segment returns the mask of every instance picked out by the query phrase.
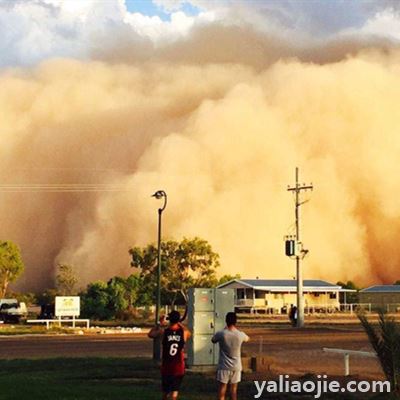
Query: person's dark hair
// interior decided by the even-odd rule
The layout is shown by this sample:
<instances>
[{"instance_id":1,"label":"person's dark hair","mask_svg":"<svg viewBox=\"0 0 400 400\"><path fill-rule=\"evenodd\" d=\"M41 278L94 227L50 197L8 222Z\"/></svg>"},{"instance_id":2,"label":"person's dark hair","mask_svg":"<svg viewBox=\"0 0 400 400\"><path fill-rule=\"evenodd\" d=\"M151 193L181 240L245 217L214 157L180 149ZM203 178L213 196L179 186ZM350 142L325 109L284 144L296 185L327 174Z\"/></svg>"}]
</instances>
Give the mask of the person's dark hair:
<instances>
[{"instance_id":1,"label":"person's dark hair","mask_svg":"<svg viewBox=\"0 0 400 400\"><path fill-rule=\"evenodd\" d=\"M237 317L235 312L228 312L225 320L228 327L231 326L236 325L237 321Z\"/></svg>"},{"instance_id":2,"label":"person's dark hair","mask_svg":"<svg viewBox=\"0 0 400 400\"><path fill-rule=\"evenodd\" d=\"M181 319L180 313L178 311L174 310L175 311L171 311L168 316L168 319L172 325L173 324L180 322L180 317Z\"/></svg>"}]
</instances>

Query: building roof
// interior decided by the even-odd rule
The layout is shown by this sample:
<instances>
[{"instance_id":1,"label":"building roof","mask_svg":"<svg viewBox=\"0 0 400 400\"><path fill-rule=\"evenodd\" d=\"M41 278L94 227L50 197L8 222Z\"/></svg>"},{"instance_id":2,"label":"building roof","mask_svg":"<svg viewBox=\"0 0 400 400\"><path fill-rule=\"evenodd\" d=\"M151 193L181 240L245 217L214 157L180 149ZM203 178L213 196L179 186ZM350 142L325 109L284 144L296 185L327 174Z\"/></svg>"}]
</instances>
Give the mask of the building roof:
<instances>
[{"instance_id":1,"label":"building roof","mask_svg":"<svg viewBox=\"0 0 400 400\"><path fill-rule=\"evenodd\" d=\"M241 279L239 280L255 287L260 286L281 286L285 287L290 286L297 286L297 280L291 279L285 279L287 280L281 279L277 280L277 279L268 280L260 279ZM325 281L319 280L304 280L302 285L313 287L317 286L319 287L323 286L324 287L333 287L337 286Z\"/></svg>"},{"instance_id":2,"label":"building roof","mask_svg":"<svg viewBox=\"0 0 400 400\"><path fill-rule=\"evenodd\" d=\"M218 286L219 288L228 286L235 283L241 286L251 288L258 290L271 291L297 291L297 280L291 279L273 279L269 280L263 279L235 279ZM341 286L335 285L325 281L321 280L303 280L303 289L306 291L345 291Z\"/></svg>"},{"instance_id":3,"label":"building roof","mask_svg":"<svg viewBox=\"0 0 400 400\"><path fill-rule=\"evenodd\" d=\"M362 290L361 291L361 292L374 293L400 293L400 285L376 285L369 287Z\"/></svg>"}]
</instances>

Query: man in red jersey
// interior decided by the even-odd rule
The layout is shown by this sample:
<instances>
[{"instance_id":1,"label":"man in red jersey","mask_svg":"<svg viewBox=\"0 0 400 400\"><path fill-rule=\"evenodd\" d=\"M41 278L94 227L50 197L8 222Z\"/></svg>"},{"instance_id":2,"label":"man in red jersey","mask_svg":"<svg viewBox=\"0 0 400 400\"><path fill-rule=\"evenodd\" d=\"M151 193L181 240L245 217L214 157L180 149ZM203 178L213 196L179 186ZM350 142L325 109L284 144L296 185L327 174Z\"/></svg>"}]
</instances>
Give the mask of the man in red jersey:
<instances>
[{"instance_id":1,"label":"man in red jersey","mask_svg":"<svg viewBox=\"0 0 400 400\"><path fill-rule=\"evenodd\" d=\"M184 346L186 342L190 337L190 333L180 322L181 317L179 311L173 311L168 315L169 325L167 326L163 326L164 318L160 319L160 326L153 327L147 335L151 338L162 337L162 362L161 367L162 393L163 391L162 399L165 400L170 397L173 400L177 399L180 386L185 372L184 353Z\"/></svg>"}]
</instances>

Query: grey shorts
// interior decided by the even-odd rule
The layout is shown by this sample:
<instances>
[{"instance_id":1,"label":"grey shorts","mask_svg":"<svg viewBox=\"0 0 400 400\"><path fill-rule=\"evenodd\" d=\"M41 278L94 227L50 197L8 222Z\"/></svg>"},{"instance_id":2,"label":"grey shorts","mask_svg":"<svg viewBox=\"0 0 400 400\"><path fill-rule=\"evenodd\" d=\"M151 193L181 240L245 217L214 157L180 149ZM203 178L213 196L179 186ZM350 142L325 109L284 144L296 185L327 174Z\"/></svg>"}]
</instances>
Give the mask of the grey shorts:
<instances>
[{"instance_id":1,"label":"grey shorts","mask_svg":"<svg viewBox=\"0 0 400 400\"><path fill-rule=\"evenodd\" d=\"M240 382L241 380L241 371L218 370L217 370L217 381L226 384L230 383L235 384Z\"/></svg>"}]
</instances>

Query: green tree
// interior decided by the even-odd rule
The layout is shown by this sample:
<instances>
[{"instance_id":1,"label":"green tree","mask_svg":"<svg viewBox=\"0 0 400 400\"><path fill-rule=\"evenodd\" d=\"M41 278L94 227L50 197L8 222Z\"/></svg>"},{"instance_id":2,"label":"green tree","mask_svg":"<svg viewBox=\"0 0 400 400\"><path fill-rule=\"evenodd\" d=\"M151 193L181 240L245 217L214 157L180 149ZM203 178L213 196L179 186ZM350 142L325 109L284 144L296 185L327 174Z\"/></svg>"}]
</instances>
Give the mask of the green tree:
<instances>
[{"instance_id":1,"label":"green tree","mask_svg":"<svg viewBox=\"0 0 400 400\"><path fill-rule=\"evenodd\" d=\"M131 274L126 280L126 297L128 301L130 307L135 307L151 305L152 303L151 294L145 290L145 285L143 277L139 274Z\"/></svg>"},{"instance_id":2,"label":"green tree","mask_svg":"<svg viewBox=\"0 0 400 400\"><path fill-rule=\"evenodd\" d=\"M187 290L191 287L206 287L215 286L217 281L216 274L216 270L219 265L219 255L213 251L211 246L206 240L196 237L192 239L185 238L180 242L173 240L164 241L161 243L162 265L161 283L163 302L168 303L175 304L180 293L185 299L187 296ZM150 244L145 247L133 247L129 252L132 258L132 266L140 269L140 273L143 279L144 286L143 287L154 299L156 292L157 258L157 245Z\"/></svg>"},{"instance_id":3,"label":"green tree","mask_svg":"<svg viewBox=\"0 0 400 400\"><path fill-rule=\"evenodd\" d=\"M77 293L75 289L78 279L72 266L68 264L58 264L58 273L56 277L56 289L58 294L64 296L69 296L74 295Z\"/></svg>"},{"instance_id":4,"label":"green tree","mask_svg":"<svg viewBox=\"0 0 400 400\"><path fill-rule=\"evenodd\" d=\"M98 281L88 285L86 291L81 293L82 313L87 317L102 320L112 319L116 318L119 319L128 318L134 307L144 305L151 304L150 297L145 297L143 290L143 280L139 275L135 274L125 278L117 276L112 278L107 282Z\"/></svg>"},{"instance_id":5,"label":"green tree","mask_svg":"<svg viewBox=\"0 0 400 400\"><path fill-rule=\"evenodd\" d=\"M9 284L16 281L19 276L23 273L24 269L24 264L21 256L19 247L11 241L1 241L0 244L0 298L3 298L6 294Z\"/></svg>"},{"instance_id":6,"label":"green tree","mask_svg":"<svg viewBox=\"0 0 400 400\"><path fill-rule=\"evenodd\" d=\"M241 275L240 274L232 275L227 274L220 277L217 283L217 286L221 285L228 282L232 280L239 279L241 279Z\"/></svg>"},{"instance_id":7,"label":"green tree","mask_svg":"<svg viewBox=\"0 0 400 400\"><path fill-rule=\"evenodd\" d=\"M377 326L374 326L367 318L365 312L362 311L357 315L368 337L370 342L378 357L381 366L386 378L390 381L392 391L400 391L400 326L393 318L388 316L384 310L379 311L379 322Z\"/></svg>"},{"instance_id":8,"label":"green tree","mask_svg":"<svg viewBox=\"0 0 400 400\"><path fill-rule=\"evenodd\" d=\"M113 317L120 318L121 314L128 309L129 305L129 300L127 294L126 280L124 278L116 276L107 282L107 290L109 298L108 308L111 312Z\"/></svg>"},{"instance_id":9,"label":"green tree","mask_svg":"<svg viewBox=\"0 0 400 400\"><path fill-rule=\"evenodd\" d=\"M110 300L107 282L99 281L88 284L86 291L80 294L81 298L82 311L82 315L86 317L101 320L106 320L110 319L113 315L112 310L110 310L109 304Z\"/></svg>"}]
</instances>

